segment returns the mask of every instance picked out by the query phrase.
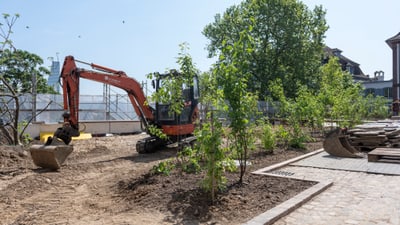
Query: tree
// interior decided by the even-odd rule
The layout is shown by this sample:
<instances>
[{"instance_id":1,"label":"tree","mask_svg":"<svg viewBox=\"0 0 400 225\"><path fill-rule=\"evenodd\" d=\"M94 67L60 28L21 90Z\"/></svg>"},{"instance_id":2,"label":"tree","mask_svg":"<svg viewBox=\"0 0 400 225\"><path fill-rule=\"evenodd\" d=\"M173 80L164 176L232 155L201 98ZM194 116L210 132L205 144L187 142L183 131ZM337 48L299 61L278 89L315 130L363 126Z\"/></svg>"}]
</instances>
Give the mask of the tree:
<instances>
[{"instance_id":1,"label":"tree","mask_svg":"<svg viewBox=\"0 0 400 225\"><path fill-rule=\"evenodd\" d=\"M362 118L366 115L369 106L365 104L362 85L358 83L353 82L351 75L347 72L342 71L337 57L332 57L328 63L322 66L321 89L319 90L318 97L324 107L323 112L325 112L324 118L330 118L338 121L340 126L352 126L361 122Z\"/></svg>"},{"instance_id":2,"label":"tree","mask_svg":"<svg viewBox=\"0 0 400 225\"><path fill-rule=\"evenodd\" d=\"M208 48L210 57L217 56L221 53L225 45L231 45L239 40L241 31L247 30L252 38L248 40L254 48L248 59L251 63L249 70L250 75L247 81L247 87L250 91L259 93L260 99L265 99L269 94L269 82L279 77L283 82L286 97L295 97L298 88L303 85L313 88L318 87L318 69L321 63L323 47L323 40L327 27L325 19L325 12L321 6L315 7L313 11L309 10L306 5L296 0L246 0L239 5L228 8L223 15L217 14L215 17L215 21L204 28L203 33L210 41ZM235 52L225 53L225 57L233 59Z\"/></svg>"},{"instance_id":3,"label":"tree","mask_svg":"<svg viewBox=\"0 0 400 225\"><path fill-rule=\"evenodd\" d=\"M172 76L171 79L164 79L162 85L158 91L152 94L149 98L153 101L162 103L166 103L170 104L170 109L171 113L175 113L180 115L182 110L184 106L184 102L182 98L183 94L183 87L193 85L194 78L198 73L198 69L196 69L191 57L188 51L189 47L187 43L181 43L180 46L180 52L177 58L177 62L180 67L180 76ZM147 74L147 78L151 79L159 75L156 73ZM174 71L170 71L170 73L174 74Z\"/></svg>"},{"instance_id":4,"label":"tree","mask_svg":"<svg viewBox=\"0 0 400 225\"><path fill-rule=\"evenodd\" d=\"M20 144L25 129L28 123L22 128L19 127L20 123L19 118L19 98L22 94L31 93L36 94L36 91L40 93L55 93L53 89L47 85L43 75L46 75L50 73L48 69L39 65L43 64L43 60L37 55L21 50L16 49L11 39L12 28L19 17L18 13L11 17L9 14L3 14L4 24L0 22L0 38L2 38L0 52L0 103L2 106L0 109L0 129L2 133L6 138L10 144ZM11 104L13 109L10 108Z\"/></svg>"},{"instance_id":5,"label":"tree","mask_svg":"<svg viewBox=\"0 0 400 225\"><path fill-rule=\"evenodd\" d=\"M9 49L4 49L0 54L0 66L3 78L6 82L10 84L11 88L17 93L32 93L36 91L38 93L46 93L57 94L52 87L47 85L46 80L43 76L51 74L50 72L46 67L42 66L43 60L37 55L24 50L16 49L15 50ZM36 82L34 87L34 82Z\"/></svg>"},{"instance_id":6,"label":"tree","mask_svg":"<svg viewBox=\"0 0 400 225\"><path fill-rule=\"evenodd\" d=\"M222 89L223 95L223 99L228 102L227 112L231 130L230 135L232 141L229 145L239 162L240 172L239 184L243 182L243 177L246 171L248 155L254 144L254 132L253 128L257 109L257 94L249 91L248 85L251 78L252 65L251 56L254 51L254 43L251 34L255 20L249 17L249 24L247 29L240 31L238 40L232 42L228 39L222 41L222 46L218 61L215 66L214 73L216 77L217 85Z\"/></svg>"}]
</instances>

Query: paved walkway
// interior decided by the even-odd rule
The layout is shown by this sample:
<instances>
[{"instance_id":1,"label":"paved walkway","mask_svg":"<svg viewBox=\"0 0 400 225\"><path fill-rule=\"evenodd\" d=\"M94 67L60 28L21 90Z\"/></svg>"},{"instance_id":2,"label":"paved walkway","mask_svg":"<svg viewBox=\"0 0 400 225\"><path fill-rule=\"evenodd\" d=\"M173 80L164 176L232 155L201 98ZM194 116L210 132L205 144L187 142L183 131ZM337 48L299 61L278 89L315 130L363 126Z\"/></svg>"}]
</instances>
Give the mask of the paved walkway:
<instances>
[{"instance_id":1,"label":"paved walkway","mask_svg":"<svg viewBox=\"0 0 400 225\"><path fill-rule=\"evenodd\" d=\"M311 157L323 157L315 155L269 172L263 172L287 177L325 182L332 182L334 184L292 212L276 221L273 225L333 225L338 224L381 225L387 224L396 225L400 225L400 176L341 170L338 168L322 169L323 165L319 161L317 168L309 164ZM390 167L392 171L398 170L400 173L400 164L388 164L384 165L373 165L387 171L386 166ZM357 168L362 168L371 169L371 166L363 167L358 164ZM331 161L325 161L331 165L336 164ZM327 160L326 156L323 160ZM348 165L347 161L344 165ZM304 165L308 163L308 167Z\"/></svg>"}]
</instances>

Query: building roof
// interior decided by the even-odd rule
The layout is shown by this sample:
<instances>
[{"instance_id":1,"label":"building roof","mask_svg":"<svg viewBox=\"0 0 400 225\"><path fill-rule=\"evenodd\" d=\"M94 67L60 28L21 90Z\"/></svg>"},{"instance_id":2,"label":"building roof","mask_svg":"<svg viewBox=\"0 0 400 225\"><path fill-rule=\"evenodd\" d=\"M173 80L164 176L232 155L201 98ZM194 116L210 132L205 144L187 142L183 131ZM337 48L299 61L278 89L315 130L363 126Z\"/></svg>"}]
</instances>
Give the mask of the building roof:
<instances>
[{"instance_id":1,"label":"building roof","mask_svg":"<svg viewBox=\"0 0 400 225\"><path fill-rule=\"evenodd\" d=\"M386 40L386 43L393 49L395 44L400 43L400 31L399 33L392 37Z\"/></svg>"},{"instance_id":2,"label":"building roof","mask_svg":"<svg viewBox=\"0 0 400 225\"><path fill-rule=\"evenodd\" d=\"M352 69L351 73L353 77L353 79L358 80L370 80L369 76L365 75L361 69L360 64L342 55L342 50L341 50L337 48L331 48L327 46L326 45L324 49L325 55L325 64L329 58L333 56L335 56L339 58L339 62L342 66L342 70L346 71L348 66L352 67Z\"/></svg>"}]
</instances>

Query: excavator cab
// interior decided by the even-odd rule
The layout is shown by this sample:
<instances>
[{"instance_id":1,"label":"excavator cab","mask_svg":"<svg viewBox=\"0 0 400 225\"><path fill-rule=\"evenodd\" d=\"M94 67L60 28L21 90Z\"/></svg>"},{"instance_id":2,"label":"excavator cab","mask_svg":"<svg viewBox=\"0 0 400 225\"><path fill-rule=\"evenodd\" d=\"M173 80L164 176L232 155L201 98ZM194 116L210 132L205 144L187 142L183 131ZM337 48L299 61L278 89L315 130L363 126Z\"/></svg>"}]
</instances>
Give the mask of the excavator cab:
<instances>
[{"instance_id":1,"label":"excavator cab","mask_svg":"<svg viewBox=\"0 0 400 225\"><path fill-rule=\"evenodd\" d=\"M136 145L136 150L140 153L150 153L155 151L159 148L171 143L175 143L187 145L187 144L192 145L195 140L194 134L196 120L199 118L198 104L199 100L199 90L198 77L194 75L192 84L184 84L182 87L182 94L181 99L184 104L184 106L180 114L175 113L171 108L171 102L156 102L153 113L155 115L151 125L153 125L160 129L167 136L167 140L163 140L149 132L150 137L138 141ZM163 87L166 80L173 78L173 76L178 76L182 75L173 70L165 74L157 74L156 79L152 81L153 88L155 88L156 92L160 91Z\"/></svg>"},{"instance_id":2,"label":"excavator cab","mask_svg":"<svg viewBox=\"0 0 400 225\"><path fill-rule=\"evenodd\" d=\"M195 126L195 121L198 117L198 111L197 107L199 99L199 93L198 80L197 76L195 76L191 85L182 85L182 101L184 102L184 106L180 114L174 113L170 108L171 104L167 102L155 102L155 110L154 114L156 123L161 127L163 131L166 135L171 137L178 136L192 136ZM176 72L171 72L171 73L159 75L156 81L156 91L159 91L163 84L163 81L170 78L172 76L179 76L180 74Z\"/></svg>"}]
</instances>

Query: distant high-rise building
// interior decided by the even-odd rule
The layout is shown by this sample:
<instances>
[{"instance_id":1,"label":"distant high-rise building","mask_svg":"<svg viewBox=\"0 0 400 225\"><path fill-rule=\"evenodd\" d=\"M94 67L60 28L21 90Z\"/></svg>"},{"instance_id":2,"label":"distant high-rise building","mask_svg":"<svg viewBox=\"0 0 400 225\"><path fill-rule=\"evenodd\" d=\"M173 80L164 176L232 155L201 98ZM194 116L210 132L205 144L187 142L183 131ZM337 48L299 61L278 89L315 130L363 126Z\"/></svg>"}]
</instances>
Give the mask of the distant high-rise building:
<instances>
[{"instance_id":1,"label":"distant high-rise building","mask_svg":"<svg viewBox=\"0 0 400 225\"><path fill-rule=\"evenodd\" d=\"M52 61L50 77L49 75L47 83L50 87L51 85L55 91L59 93L60 93L60 86L59 82L60 72L60 62L58 61Z\"/></svg>"}]
</instances>

